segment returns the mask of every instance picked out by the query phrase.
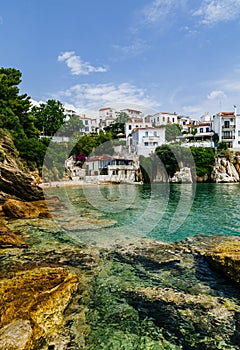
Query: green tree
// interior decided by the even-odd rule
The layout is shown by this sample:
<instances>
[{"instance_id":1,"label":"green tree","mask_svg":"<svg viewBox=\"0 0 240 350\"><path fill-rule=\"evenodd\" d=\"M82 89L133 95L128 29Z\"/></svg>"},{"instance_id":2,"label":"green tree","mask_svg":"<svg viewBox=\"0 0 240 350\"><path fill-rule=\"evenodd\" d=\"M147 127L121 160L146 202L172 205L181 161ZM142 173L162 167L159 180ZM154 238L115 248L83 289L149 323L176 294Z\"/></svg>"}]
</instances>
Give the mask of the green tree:
<instances>
[{"instance_id":1,"label":"green tree","mask_svg":"<svg viewBox=\"0 0 240 350\"><path fill-rule=\"evenodd\" d=\"M26 160L28 165L31 165L32 169L36 165L40 166L47 146L42 145L38 139L39 132L34 124L35 119L30 113L31 102L30 97L25 94L19 94L19 88L18 86L21 82L22 73L18 70L13 68L0 68L0 127L9 131L18 150L21 157Z\"/></svg>"},{"instance_id":2,"label":"green tree","mask_svg":"<svg viewBox=\"0 0 240 350\"><path fill-rule=\"evenodd\" d=\"M179 124L169 124L165 125L165 132L166 130L165 135L166 141L171 141L176 140L176 137L181 135L182 133L181 134L181 129Z\"/></svg>"},{"instance_id":3,"label":"green tree","mask_svg":"<svg viewBox=\"0 0 240 350\"><path fill-rule=\"evenodd\" d=\"M193 156L195 164L196 174L199 176L210 175L212 171L213 167L215 163L215 152L213 148L194 147L190 147L191 152Z\"/></svg>"},{"instance_id":4,"label":"green tree","mask_svg":"<svg viewBox=\"0 0 240 350\"><path fill-rule=\"evenodd\" d=\"M178 144L173 144L169 145L165 145L157 147L155 152L163 164L167 173L172 178L175 173L175 172L180 170L180 168L185 167L190 167L193 171L194 164L194 160L190 149L188 148L182 147Z\"/></svg>"},{"instance_id":5,"label":"green tree","mask_svg":"<svg viewBox=\"0 0 240 350\"><path fill-rule=\"evenodd\" d=\"M98 134L86 134L81 137L80 138L74 147L71 153L74 155L83 154L81 155L87 156L91 153L93 152L98 155L105 153L112 154L113 152L112 144L108 142L111 141L113 137L111 132L101 132Z\"/></svg>"},{"instance_id":6,"label":"green tree","mask_svg":"<svg viewBox=\"0 0 240 350\"><path fill-rule=\"evenodd\" d=\"M5 68L1 67L0 70L0 127L10 130L12 134L16 137L34 137L38 135L38 131L34 125L34 119L29 112L31 104L30 97L25 94L19 94L19 88L18 86L21 82L21 78L22 74L19 70L12 68Z\"/></svg>"},{"instance_id":7,"label":"green tree","mask_svg":"<svg viewBox=\"0 0 240 350\"><path fill-rule=\"evenodd\" d=\"M228 149L228 145L225 141L221 141L220 143L219 141L217 147L218 151L226 151Z\"/></svg>"},{"instance_id":8,"label":"green tree","mask_svg":"<svg viewBox=\"0 0 240 350\"><path fill-rule=\"evenodd\" d=\"M125 123L129 121L131 121L131 119L128 115L128 114L124 112L120 112L119 115L113 123L107 127L105 127L105 131L111 132L113 136L113 138L117 138L119 134L125 134Z\"/></svg>"},{"instance_id":9,"label":"green tree","mask_svg":"<svg viewBox=\"0 0 240 350\"><path fill-rule=\"evenodd\" d=\"M60 130L61 135L64 136L74 136L72 135L80 136L80 132L84 127L83 121L78 118L80 117L73 115L71 116L68 117L68 118L64 123Z\"/></svg>"},{"instance_id":10,"label":"green tree","mask_svg":"<svg viewBox=\"0 0 240 350\"><path fill-rule=\"evenodd\" d=\"M52 100L49 100L45 103L41 103L40 106L34 106L32 109L32 114L35 118L35 125L41 132L44 136L53 136L60 128L63 125L65 117L64 110L62 103L60 101L51 99Z\"/></svg>"}]
</instances>

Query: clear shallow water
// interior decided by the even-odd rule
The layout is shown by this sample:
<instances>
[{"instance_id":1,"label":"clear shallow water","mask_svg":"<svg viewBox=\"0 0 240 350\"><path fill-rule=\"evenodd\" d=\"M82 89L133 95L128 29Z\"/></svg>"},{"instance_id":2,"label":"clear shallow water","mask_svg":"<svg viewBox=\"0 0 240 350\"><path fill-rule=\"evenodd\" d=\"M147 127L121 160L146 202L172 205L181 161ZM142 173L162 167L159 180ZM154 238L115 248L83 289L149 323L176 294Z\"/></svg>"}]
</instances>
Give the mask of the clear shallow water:
<instances>
[{"instance_id":1,"label":"clear shallow water","mask_svg":"<svg viewBox=\"0 0 240 350\"><path fill-rule=\"evenodd\" d=\"M219 235L240 235L240 207L239 202L240 184L199 184L195 185L187 184L156 184L152 185L123 185L79 187L47 190L46 192L60 196L68 208L65 212L56 214L56 219L60 224L64 223L65 229L78 240L104 245L115 243L122 240L133 240L144 237L166 241L177 241L196 234Z\"/></svg>"}]
</instances>

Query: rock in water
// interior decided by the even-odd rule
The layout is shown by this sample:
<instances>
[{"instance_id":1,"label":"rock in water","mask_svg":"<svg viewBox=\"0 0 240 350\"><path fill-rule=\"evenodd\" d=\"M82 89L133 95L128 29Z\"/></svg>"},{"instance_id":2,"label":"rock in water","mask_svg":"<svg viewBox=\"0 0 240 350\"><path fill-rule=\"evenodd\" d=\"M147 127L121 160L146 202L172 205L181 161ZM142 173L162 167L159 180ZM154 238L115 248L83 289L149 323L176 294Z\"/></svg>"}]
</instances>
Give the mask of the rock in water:
<instances>
[{"instance_id":1,"label":"rock in water","mask_svg":"<svg viewBox=\"0 0 240 350\"><path fill-rule=\"evenodd\" d=\"M205 256L210 265L226 275L229 278L235 282L240 283L240 240L226 240L226 241L220 244L211 251L205 254Z\"/></svg>"}]
</instances>

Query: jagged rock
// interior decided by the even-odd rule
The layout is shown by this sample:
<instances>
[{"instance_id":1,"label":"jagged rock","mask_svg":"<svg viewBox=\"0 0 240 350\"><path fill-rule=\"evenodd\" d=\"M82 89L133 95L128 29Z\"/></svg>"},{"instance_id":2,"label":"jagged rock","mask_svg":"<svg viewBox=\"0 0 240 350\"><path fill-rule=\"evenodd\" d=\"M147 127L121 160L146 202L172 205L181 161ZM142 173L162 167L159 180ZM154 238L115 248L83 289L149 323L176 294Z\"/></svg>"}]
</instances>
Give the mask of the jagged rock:
<instances>
[{"instance_id":1,"label":"jagged rock","mask_svg":"<svg viewBox=\"0 0 240 350\"><path fill-rule=\"evenodd\" d=\"M191 171L191 169L187 167L184 167L179 170L181 171L176 172L172 178L171 177L170 182L175 183L192 183L193 181Z\"/></svg>"},{"instance_id":2,"label":"jagged rock","mask_svg":"<svg viewBox=\"0 0 240 350\"><path fill-rule=\"evenodd\" d=\"M1 308L0 327L2 327L0 334L0 344L9 344L13 343L13 347L9 347L9 349L22 349L27 350L35 348L37 344L43 344L50 343L58 337L59 332L61 332L64 326L64 318L63 313L69 303L71 297L78 285L78 277L63 268L40 267L35 269L14 273L12 278L3 278L0 282L0 293L2 297ZM22 335L22 340L13 340L13 331L17 334ZM17 347L18 344L23 347Z\"/></svg>"},{"instance_id":3,"label":"jagged rock","mask_svg":"<svg viewBox=\"0 0 240 350\"><path fill-rule=\"evenodd\" d=\"M21 199L26 200L32 201L37 200L44 199L43 190L38 186L34 185L33 177L31 175L27 170L24 170L24 166L22 164L18 159L18 155L12 140L10 136L3 130L1 128L0 133L0 150L2 156L0 160L0 185L1 191L0 200L3 202L8 195L14 196Z\"/></svg>"},{"instance_id":4,"label":"jagged rock","mask_svg":"<svg viewBox=\"0 0 240 350\"><path fill-rule=\"evenodd\" d=\"M227 240L221 244L217 246L211 251L205 254L205 256L210 265L218 270L234 281L240 283L240 240Z\"/></svg>"},{"instance_id":5,"label":"jagged rock","mask_svg":"<svg viewBox=\"0 0 240 350\"><path fill-rule=\"evenodd\" d=\"M217 183L228 183L239 182L240 179L239 174L236 168L231 161L223 157L219 157L216 159L216 163L214 167L211 175L212 181L216 182Z\"/></svg>"}]
</instances>

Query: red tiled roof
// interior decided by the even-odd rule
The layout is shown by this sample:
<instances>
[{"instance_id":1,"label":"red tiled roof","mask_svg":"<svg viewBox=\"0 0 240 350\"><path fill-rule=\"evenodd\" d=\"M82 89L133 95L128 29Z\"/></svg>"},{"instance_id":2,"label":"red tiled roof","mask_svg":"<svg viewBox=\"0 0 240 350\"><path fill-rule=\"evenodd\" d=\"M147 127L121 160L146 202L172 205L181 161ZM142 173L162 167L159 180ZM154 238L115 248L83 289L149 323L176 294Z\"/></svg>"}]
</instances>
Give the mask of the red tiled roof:
<instances>
[{"instance_id":1,"label":"red tiled roof","mask_svg":"<svg viewBox=\"0 0 240 350\"><path fill-rule=\"evenodd\" d=\"M127 108L120 111L125 111L125 110L138 113L139 114L142 112L138 110Z\"/></svg>"},{"instance_id":2,"label":"red tiled roof","mask_svg":"<svg viewBox=\"0 0 240 350\"><path fill-rule=\"evenodd\" d=\"M108 107L103 107L105 108L100 108L99 111L102 111L110 109L112 108Z\"/></svg>"},{"instance_id":3,"label":"red tiled roof","mask_svg":"<svg viewBox=\"0 0 240 350\"><path fill-rule=\"evenodd\" d=\"M201 126L209 126L212 124L208 122L205 123L202 123L195 125L196 127Z\"/></svg>"},{"instance_id":4,"label":"red tiled roof","mask_svg":"<svg viewBox=\"0 0 240 350\"><path fill-rule=\"evenodd\" d=\"M85 161L87 162L91 162L101 160L111 160L112 158L112 157L107 155L103 155L101 156L95 156L90 158Z\"/></svg>"},{"instance_id":5,"label":"red tiled roof","mask_svg":"<svg viewBox=\"0 0 240 350\"><path fill-rule=\"evenodd\" d=\"M235 116L234 112L220 112L220 115L223 116Z\"/></svg>"}]
</instances>

